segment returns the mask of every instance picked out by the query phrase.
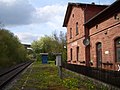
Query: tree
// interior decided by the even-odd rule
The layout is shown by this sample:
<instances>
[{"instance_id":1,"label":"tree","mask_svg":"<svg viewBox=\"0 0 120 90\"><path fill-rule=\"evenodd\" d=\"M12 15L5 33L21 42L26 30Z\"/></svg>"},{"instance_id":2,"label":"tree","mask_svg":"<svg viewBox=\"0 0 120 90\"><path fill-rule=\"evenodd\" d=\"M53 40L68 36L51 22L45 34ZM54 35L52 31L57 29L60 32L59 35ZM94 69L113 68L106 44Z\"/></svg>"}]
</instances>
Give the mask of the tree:
<instances>
[{"instance_id":1,"label":"tree","mask_svg":"<svg viewBox=\"0 0 120 90\"><path fill-rule=\"evenodd\" d=\"M51 53L62 53L62 56L65 61L66 59L66 54L67 56L66 52L66 48L63 47L66 46L66 34L65 34L61 31L59 35L59 37L56 32L57 31L53 32L51 36L49 36L45 35L45 36L40 38L39 40L35 41L32 43L32 47L36 54L37 55L39 55L39 53L50 53L49 55L53 55ZM51 57L52 59L52 56Z\"/></svg>"},{"instance_id":2,"label":"tree","mask_svg":"<svg viewBox=\"0 0 120 90\"><path fill-rule=\"evenodd\" d=\"M11 65L19 63L24 61L28 58L26 58L26 54L27 54L25 49L20 42L16 36L13 36L15 35L7 30L2 29L1 31L0 29L0 65L1 67L6 66L11 66Z\"/></svg>"},{"instance_id":3,"label":"tree","mask_svg":"<svg viewBox=\"0 0 120 90\"><path fill-rule=\"evenodd\" d=\"M44 36L46 37L41 37L38 41L34 41L32 44L32 46L33 50L37 53L49 53L51 50L52 42L52 38L48 36Z\"/></svg>"}]
</instances>

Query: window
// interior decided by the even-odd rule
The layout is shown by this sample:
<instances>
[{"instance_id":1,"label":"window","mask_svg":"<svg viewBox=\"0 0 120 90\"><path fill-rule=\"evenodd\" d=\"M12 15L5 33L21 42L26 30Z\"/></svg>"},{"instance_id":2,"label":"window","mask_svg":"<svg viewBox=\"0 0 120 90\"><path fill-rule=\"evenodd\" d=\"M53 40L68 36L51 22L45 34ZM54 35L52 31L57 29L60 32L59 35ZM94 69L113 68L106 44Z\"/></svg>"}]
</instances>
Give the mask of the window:
<instances>
[{"instance_id":1,"label":"window","mask_svg":"<svg viewBox=\"0 0 120 90\"><path fill-rule=\"evenodd\" d=\"M98 29L98 23L96 26L96 29Z\"/></svg>"},{"instance_id":2,"label":"window","mask_svg":"<svg viewBox=\"0 0 120 90\"><path fill-rule=\"evenodd\" d=\"M76 56L77 54L77 61L79 61L79 47L77 47L76 54L77 52Z\"/></svg>"},{"instance_id":3,"label":"window","mask_svg":"<svg viewBox=\"0 0 120 90\"><path fill-rule=\"evenodd\" d=\"M72 28L70 28L70 40L72 37Z\"/></svg>"},{"instance_id":4,"label":"window","mask_svg":"<svg viewBox=\"0 0 120 90\"><path fill-rule=\"evenodd\" d=\"M70 60L72 60L72 47L70 50Z\"/></svg>"},{"instance_id":5,"label":"window","mask_svg":"<svg viewBox=\"0 0 120 90\"><path fill-rule=\"evenodd\" d=\"M115 42L115 52L116 62L120 62L120 37L116 39Z\"/></svg>"},{"instance_id":6,"label":"window","mask_svg":"<svg viewBox=\"0 0 120 90\"><path fill-rule=\"evenodd\" d=\"M96 45L96 54L97 64L96 62L97 66L96 64L97 68L102 68L102 46L101 42L98 42Z\"/></svg>"},{"instance_id":7,"label":"window","mask_svg":"<svg viewBox=\"0 0 120 90\"><path fill-rule=\"evenodd\" d=\"M76 24L76 35L78 35L79 34L78 29L78 21Z\"/></svg>"},{"instance_id":8,"label":"window","mask_svg":"<svg viewBox=\"0 0 120 90\"><path fill-rule=\"evenodd\" d=\"M117 13L116 15L115 13L114 18L115 20L119 20L120 19Z\"/></svg>"},{"instance_id":9,"label":"window","mask_svg":"<svg viewBox=\"0 0 120 90\"><path fill-rule=\"evenodd\" d=\"M72 14L73 19L74 18L74 14Z\"/></svg>"}]
</instances>

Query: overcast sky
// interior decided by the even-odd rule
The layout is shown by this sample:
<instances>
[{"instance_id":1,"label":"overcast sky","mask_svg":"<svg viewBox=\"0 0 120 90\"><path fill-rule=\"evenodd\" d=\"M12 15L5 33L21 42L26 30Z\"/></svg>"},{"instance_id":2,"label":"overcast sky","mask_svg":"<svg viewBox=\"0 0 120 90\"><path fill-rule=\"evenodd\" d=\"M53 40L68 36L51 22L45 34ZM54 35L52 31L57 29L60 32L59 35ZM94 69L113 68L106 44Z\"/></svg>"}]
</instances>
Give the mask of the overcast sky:
<instances>
[{"instance_id":1,"label":"overcast sky","mask_svg":"<svg viewBox=\"0 0 120 90\"><path fill-rule=\"evenodd\" d=\"M40 38L42 36L47 35L51 35L53 31L61 32L60 31L66 32L66 28L62 27L66 10L68 2L73 2L86 3L90 3L94 2L97 4L103 4L108 5L114 2L116 0L0 0L0 23L1 23L0 27L1 27L5 28L9 30L19 37L20 41L23 43L30 43L34 40L36 40Z\"/></svg>"}]
</instances>

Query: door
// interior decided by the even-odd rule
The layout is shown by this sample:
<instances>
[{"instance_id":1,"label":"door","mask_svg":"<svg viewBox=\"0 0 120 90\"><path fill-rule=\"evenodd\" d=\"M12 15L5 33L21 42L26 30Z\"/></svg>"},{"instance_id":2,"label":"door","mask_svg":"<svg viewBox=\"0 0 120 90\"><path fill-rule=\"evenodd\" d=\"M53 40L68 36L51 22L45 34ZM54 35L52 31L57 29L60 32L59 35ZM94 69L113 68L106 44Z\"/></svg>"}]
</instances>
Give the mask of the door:
<instances>
[{"instance_id":1,"label":"door","mask_svg":"<svg viewBox=\"0 0 120 90\"><path fill-rule=\"evenodd\" d=\"M96 44L96 56L97 64L96 62L97 66L96 64L97 68L102 68L102 44L100 42Z\"/></svg>"},{"instance_id":2,"label":"door","mask_svg":"<svg viewBox=\"0 0 120 90\"><path fill-rule=\"evenodd\" d=\"M48 59L47 55L42 55L42 63L45 64L47 63Z\"/></svg>"},{"instance_id":3,"label":"door","mask_svg":"<svg viewBox=\"0 0 120 90\"><path fill-rule=\"evenodd\" d=\"M115 57L116 61L116 62L120 62L120 37L116 39L115 42L115 55L116 59Z\"/></svg>"}]
</instances>

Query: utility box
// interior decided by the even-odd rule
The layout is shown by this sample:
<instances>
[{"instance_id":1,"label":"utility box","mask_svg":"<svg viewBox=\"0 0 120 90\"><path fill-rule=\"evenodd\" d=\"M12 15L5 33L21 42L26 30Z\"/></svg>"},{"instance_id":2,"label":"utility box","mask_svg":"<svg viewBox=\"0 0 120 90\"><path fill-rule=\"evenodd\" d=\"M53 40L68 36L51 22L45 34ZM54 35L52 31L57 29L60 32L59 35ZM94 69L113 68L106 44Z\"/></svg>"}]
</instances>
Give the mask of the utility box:
<instances>
[{"instance_id":1,"label":"utility box","mask_svg":"<svg viewBox=\"0 0 120 90\"><path fill-rule=\"evenodd\" d=\"M42 57L42 64L47 64L48 62L48 53L40 53L40 54Z\"/></svg>"},{"instance_id":2,"label":"utility box","mask_svg":"<svg viewBox=\"0 0 120 90\"><path fill-rule=\"evenodd\" d=\"M56 66L62 66L62 63L61 54L56 54Z\"/></svg>"},{"instance_id":3,"label":"utility box","mask_svg":"<svg viewBox=\"0 0 120 90\"><path fill-rule=\"evenodd\" d=\"M54 53L55 56L56 54L56 65L58 68L58 73L60 78L62 79L62 60L61 55L63 54L59 53Z\"/></svg>"}]
</instances>

